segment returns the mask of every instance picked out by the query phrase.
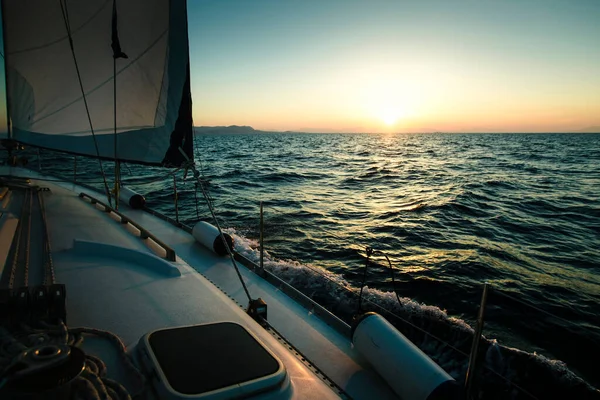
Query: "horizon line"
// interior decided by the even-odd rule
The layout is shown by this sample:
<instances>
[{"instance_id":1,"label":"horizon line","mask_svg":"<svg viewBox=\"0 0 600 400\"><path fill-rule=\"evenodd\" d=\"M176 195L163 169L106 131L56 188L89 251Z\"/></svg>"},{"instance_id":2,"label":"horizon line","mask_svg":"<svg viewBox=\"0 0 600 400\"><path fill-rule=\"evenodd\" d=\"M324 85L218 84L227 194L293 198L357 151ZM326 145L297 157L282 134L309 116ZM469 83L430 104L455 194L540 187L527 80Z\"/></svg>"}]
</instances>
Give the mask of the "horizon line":
<instances>
[{"instance_id":1,"label":"horizon line","mask_svg":"<svg viewBox=\"0 0 600 400\"><path fill-rule=\"evenodd\" d=\"M367 132L353 131L335 131L330 129L321 131L315 130L308 131L302 130L269 130L257 129L248 125L231 125L227 126L221 125L214 126L202 125L200 126L193 126L193 129L202 128L216 129L219 128L250 128L249 132L221 132L227 134L240 134L256 132L257 133L295 133L318 134L600 134L600 130L596 131L588 131L584 130L574 131L576 130L568 131L445 131L441 130L419 131L376 132L378 131Z\"/></svg>"}]
</instances>

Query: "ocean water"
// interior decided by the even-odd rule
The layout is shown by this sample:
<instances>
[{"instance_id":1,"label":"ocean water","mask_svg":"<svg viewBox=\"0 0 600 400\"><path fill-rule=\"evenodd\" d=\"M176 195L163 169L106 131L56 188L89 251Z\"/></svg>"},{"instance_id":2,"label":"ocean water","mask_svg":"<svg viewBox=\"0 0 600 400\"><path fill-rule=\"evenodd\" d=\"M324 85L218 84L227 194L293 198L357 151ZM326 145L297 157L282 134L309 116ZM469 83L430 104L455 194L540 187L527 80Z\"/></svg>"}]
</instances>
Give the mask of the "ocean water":
<instances>
[{"instance_id":1,"label":"ocean water","mask_svg":"<svg viewBox=\"0 0 600 400\"><path fill-rule=\"evenodd\" d=\"M196 159L221 224L236 235L236 248L256 261L260 201L264 206L266 266L347 320L357 311L357 293L363 282L367 246L373 248L363 295L369 306L380 306L405 316L400 320L435 332L454 347L467 353L471 342L459 333L472 331L485 281L492 286L486 310L484 335L488 338L486 358L495 369L522 386L534 387L516 378L515 359L529 357L559 373L567 368L599 388L600 382L597 363L600 358L600 134L319 134L265 133L227 135L196 135ZM122 170L125 183L146 195L148 206L174 217L173 181L165 170L127 165ZM178 171L179 218L192 225L197 219L210 220L208 209L190 177ZM419 343L458 378L465 373L465 362L453 367L448 360L464 357L445 352L438 344ZM73 162L43 151L42 167L71 178ZM97 161L78 161L79 179L98 182ZM451 328L435 327L440 320ZM445 328L457 333L448 335Z\"/></svg>"}]
</instances>

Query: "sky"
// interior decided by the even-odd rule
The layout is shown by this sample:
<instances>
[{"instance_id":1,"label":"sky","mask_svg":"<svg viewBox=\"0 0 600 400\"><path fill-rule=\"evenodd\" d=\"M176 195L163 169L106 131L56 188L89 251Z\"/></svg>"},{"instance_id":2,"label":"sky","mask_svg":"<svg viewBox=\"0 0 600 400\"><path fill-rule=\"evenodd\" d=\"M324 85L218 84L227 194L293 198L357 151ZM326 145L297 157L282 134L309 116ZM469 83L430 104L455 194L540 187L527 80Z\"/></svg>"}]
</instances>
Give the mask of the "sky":
<instances>
[{"instance_id":1,"label":"sky","mask_svg":"<svg viewBox=\"0 0 600 400\"><path fill-rule=\"evenodd\" d=\"M196 125L251 125L257 129L278 130L362 132L399 131L516 132L578 131L600 126L600 1L596 0L416 1L385 0L365 1L242 1L192 1L188 3L194 120Z\"/></svg>"},{"instance_id":2,"label":"sky","mask_svg":"<svg viewBox=\"0 0 600 400\"><path fill-rule=\"evenodd\" d=\"M194 122L196 126L249 125L257 129L273 131L344 132L537 132L600 131L600 0L471 0L461 1L431 0L369 0L188 0L188 12ZM5 126L5 112L0 111L0 125ZM5 98L0 97L0 110L5 110ZM4 94L4 80L0 78L0 93Z\"/></svg>"}]
</instances>

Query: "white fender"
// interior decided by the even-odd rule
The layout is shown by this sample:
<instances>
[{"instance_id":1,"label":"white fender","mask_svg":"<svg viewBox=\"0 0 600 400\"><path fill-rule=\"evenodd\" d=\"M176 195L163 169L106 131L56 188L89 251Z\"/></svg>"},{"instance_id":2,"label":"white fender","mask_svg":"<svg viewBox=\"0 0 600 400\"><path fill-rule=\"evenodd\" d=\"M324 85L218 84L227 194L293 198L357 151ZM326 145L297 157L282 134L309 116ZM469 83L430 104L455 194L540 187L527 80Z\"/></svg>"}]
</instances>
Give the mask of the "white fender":
<instances>
[{"instance_id":1,"label":"white fender","mask_svg":"<svg viewBox=\"0 0 600 400\"><path fill-rule=\"evenodd\" d=\"M131 208L136 209L140 209L144 207L146 202L145 198L141 195L130 189L123 186L119 188L119 199L124 202L128 204Z\"/></svg>"},{"instance_id":2,"label":"white fender","mask_svg":"<svg viewBox=\"0 0 600 400\"><path fill-rule=\"evenodd\" d=\"M453 399L458 395L459 387L455 380L416 346L380 315L373 313L367 313L358 319L353 331L352 338L354 346L370 363L402 400L409 400Z\"/></svg>"},{"instance_id":3,"label":"white fender","mask_svg":"<svg viewBox=\"0 0 600 400\"><path fill-rule=\"evenodd\" d=\"M192 234L195 239L201 244L215 253L222 256L228 254L218 230L215 226L203 221L200 221L193 227ZM223 233L231 250L233 250L233 239L230 235Z\"/></svg>"}]
</instances>

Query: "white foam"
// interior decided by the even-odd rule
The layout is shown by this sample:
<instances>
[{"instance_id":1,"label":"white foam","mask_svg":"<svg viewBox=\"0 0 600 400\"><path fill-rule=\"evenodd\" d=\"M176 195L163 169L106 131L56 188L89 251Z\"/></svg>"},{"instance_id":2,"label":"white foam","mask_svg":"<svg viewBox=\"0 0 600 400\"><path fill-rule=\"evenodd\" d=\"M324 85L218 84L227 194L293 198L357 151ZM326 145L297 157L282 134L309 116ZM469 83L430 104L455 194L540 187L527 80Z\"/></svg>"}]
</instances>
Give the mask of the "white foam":
<instances>
[{"instance_id":1,"label":"white foam","mask_svg":"<svg viewBox=\"0 0 600 400\"><path fill-rule=\"evenodd\" d=\"M266 250L265 253L264 266L269 270L292 285L299 283L301 287L317 289L331 283L338 286L340 291L351 291L358 295L360 289L353 286L341 276L319 266L303 264L292 260L279 260L272 257ZM363 291L363 299L369 301L394 313L398 312L423 315L433 319L447 321L455 325L457 329L473 332L473 328L461 319L448 316L446 312L438 307L417 302L407 297L399 297L400 303L394 292L381 290L364 286ZM257 264L260 256L259 249L259 244L257 240L251 240L237 234L234 228L225 230L234 237L236 251ZM339 293L328 293L339 300Z\"/></svg>"}]
</instances>

